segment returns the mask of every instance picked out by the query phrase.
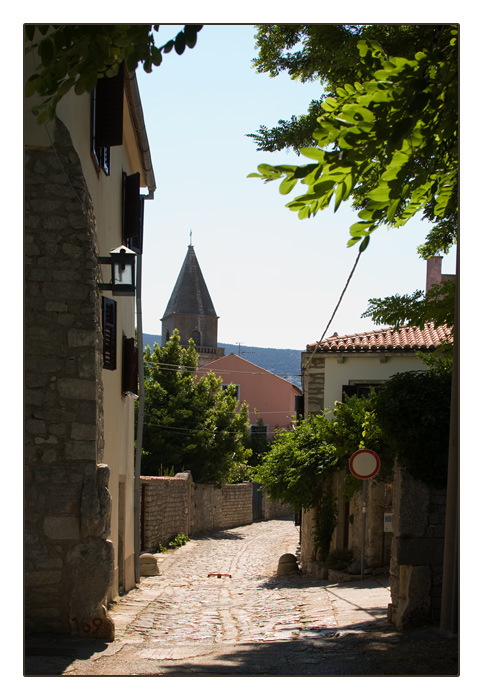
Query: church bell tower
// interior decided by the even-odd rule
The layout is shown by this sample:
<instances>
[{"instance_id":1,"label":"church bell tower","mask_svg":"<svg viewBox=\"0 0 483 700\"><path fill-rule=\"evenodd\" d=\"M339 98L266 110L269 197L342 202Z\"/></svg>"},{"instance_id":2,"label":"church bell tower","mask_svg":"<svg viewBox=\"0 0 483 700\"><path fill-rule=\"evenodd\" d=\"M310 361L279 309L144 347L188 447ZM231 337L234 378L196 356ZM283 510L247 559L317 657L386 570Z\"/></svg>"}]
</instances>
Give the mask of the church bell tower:
<instances>
[{"instance_id":1,"label":"church bell tower","mask_svg":"<svg viewBox=\"0 0 483 700\"><path fill-rule=\"evenodd\" d=\"M187 346L191 337L194 340L199 357L198 365L202 366L224 355L224 348L218 348L217 340L218 326L218 318L193 247L190 242L188 250L169 301L161 321L162 345L165 346L175 328L179 331L181 345Z\"/></svg>"}]
</instances>

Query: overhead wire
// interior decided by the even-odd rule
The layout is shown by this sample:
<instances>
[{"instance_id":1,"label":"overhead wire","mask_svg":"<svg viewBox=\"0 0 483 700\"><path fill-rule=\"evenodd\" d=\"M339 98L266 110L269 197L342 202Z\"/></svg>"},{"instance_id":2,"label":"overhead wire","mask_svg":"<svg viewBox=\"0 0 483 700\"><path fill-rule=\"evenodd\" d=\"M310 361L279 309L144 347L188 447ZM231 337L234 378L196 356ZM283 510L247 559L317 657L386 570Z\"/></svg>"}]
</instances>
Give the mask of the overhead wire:
<instances>
[{"instance_id":1,"label":"overhead wire","mask_svg":"<svg viewBox=\"0 0 483 700\"><path fill-rule=\"evenodd\" d=\"M306 363L302 369L307 370L308 369L313 357L317 350L320 344L324 338L331 324L340 305L348 286L357 266L360 259L362 253L364 249L360 249L353 267L348 278L341 294L333 312L327 324L325 329L322 334L319 341L315 343L314 349L310 355Z\"/></svg>"}]
</instances>

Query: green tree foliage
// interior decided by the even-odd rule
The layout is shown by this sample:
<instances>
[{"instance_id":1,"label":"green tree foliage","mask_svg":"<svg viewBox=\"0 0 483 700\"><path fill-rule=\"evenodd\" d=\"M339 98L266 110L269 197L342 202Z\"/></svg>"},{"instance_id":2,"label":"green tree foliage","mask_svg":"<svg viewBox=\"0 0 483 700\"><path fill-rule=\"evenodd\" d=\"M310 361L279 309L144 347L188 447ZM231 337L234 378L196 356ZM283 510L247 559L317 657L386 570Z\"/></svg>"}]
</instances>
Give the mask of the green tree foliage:
<instances>
[{"instance_id":1,"label":"green tree foliage","mask_svg":"<svg viewBox=\"0 0 483 700\"><path fill-rule=\"evenodd\" d=\"M431 222L432 228L418 252L425 257L447 252L456 241L458 214L458 29L451 24L438 28L432 45L418 51L411 57L390 55L374 40L359 39L357 43L359 54L357 69L361 78L336 86L331 84L332 95L321 102L322 115L317 118L318 125L313 134L316 146L301 147L301 153L313 162L302 166L261 164L249 177L260 177L266 182L281 179L280 192L287 195L300 183L305 186L305 192L288 203L287 207L302 219L313 216L333 203L336 212L343 201L352 200L359 219L351 226L348 247L359 243L361 252L367 248L371 233L381 226L401 227L417 214ZM418 323L433 319L439 323L442 318L451 324L454 305L450 282L443 295L434 294L432 298L422 299L422 293L411 299L372 300L369 314L386 323L395 318L400 323L411 317L416 307L425 317L418 317Z\"/></svg>"},{"instance_id":2,"label":"green tree foliage","mask_svg":"<svg viewBox=\"0 0 483 700\"><path fill-rule=\"evenodd\" d=\"M367 397L350 397L343 403L335 404L333 419L328 418L329 412L318 415L310 415L291 431L279 431L271 444L271 448L255 471L255 480L260 481L265 492L272 498L288 504L296 511L316 508L314 540L320 558L325 559L328 553L333 532L337 522L337 506L332 489L331 476L339 471L346 471L345 497L349 500L362 483L350 474L348 468L350 456L358 449L367 448L385 454L386 450L384 440L374 417L375 393ZM387 465L383 475L389 471Z\"/></svg>"},{"instance_id":3,"label":"green tree foliage","mask_svg":"<svg viewBox=\"0 0 483 700\"><path fill-rule=\"evenodd\" d=\"M264 454L266 454L270 448L270 442L267 437L266 428L262 418L259 418L256 423L256 429L251 431L248 443L248 445L251 451L251 455L247 462L253 467L259 464Z\"/></svg>"},{"instance_id":4,"label":"green tree foliage","mask_svg":"<svg viewBox=\"0 0 483 700\"><path fill-rule=\"evenodd\" d=\"M426 321L433 321L436 326L446 326L451 329L454 324L455 296L455 286L453 281L446 281L441 284L433 285L425 294L421 289L409 295L396 295L384 298L369 298L369 307L362 315L362 317L370 317L378 324L389 324L397 329L403 324L407 324L422 327Z\"/></svg>"},{"instance_id":5,"label":"green tree foliage","mask_svg":"<svg viewBox=\"0 0 483 700\"><path fill-rule=\"evenodd\" d=\"M386 54L412 58L418 50L429 49L438 43L442 30L441 25L387 25L381 24L369 25L319 24L281 25L257 25L256 43L258 54L253 63L258 73L268 73L272 78L285 71L292 79L304 82L321 82L321 99L312 101L304 115L293 116L288 120L280 119L276 127L261 126L257 134L249 134L255 141L259 150L272 152L292 148L298 153L302 147L316 145L312 134L318 126L317 118L323 115L321 100L328 97L337 98L337 87L363 80L369 77L364 71L366 66L359 61L358 41L362 39L378 42Z\"/></svg>"},{"instance_id":6,"label":"green tree foliage","mask_svg":"<svg viewBox=\"0 0 483 700\"><path fill-rule=\"evenodd\" d=\"M277 432L268 452L255 472L257 480L262 483L265 491L273 498L289 504L297 511L310 508L320 503L324 491L323 480L337 471L348 469L350 456L357 450L364 448L372 449L380 453L386 451L386 445L374 416L375 393L368 397L350 397L343 403L336 403L333 412L333 417L329 418L330 411L317 415L311 415L298 423L294 430ZM349 493L360 484L348 473Z\"/></svg>"},{"instance_id":7,"label":"green tree foliage","mask_svg":"<svg viewBox=\"0 0 483 700\"><path fill-rule=\"evenodd\" d=\"M270 181L282 178L280 193L288 195L299 181L306 185L306 192L286 205L303 220L328 207L333 199L335 212L343 201L359 196L359 219L350 229L349 247L359 242L365 250L371 233L381 225L402 226L416 214L423 215L438 227L433 245L439 250L448 249L455 240L458 194L458 136L457 29L447 27L442 46L429 50L419 51L413 59L387 56L379 45L373 42L359 41L360 62L372 76L363 83L355 82L337 88L337 97L328 97L321 105L324 113L314 134L318 146L301 149L302 154L316 162L302 166L280 166L260 165L254 176Z\"/></svg>"},{"instance_id":8,"label":"green tree foliage","mask_svg":"<svg viewBox=\"0 0 483 700\"><path fill-rule=\"evenodd\" d=\"M52 118L59 100L72 89L79 94L93 91L100 77L115 77L123 61L132 72L140 62L147 73L151 72L154 66L162 65L163 56L173 50L180 56L186 47L193 48L202 25L186 25L174 38L157 47L154 34L164 25L127 24L39 25L30 24L25 27L27 45L26 52L36 52L38 64L35 73L29 77L25 90L26 98L36 94L45 99L36 108L39 123Z\"/></svg>"},{"instance_id":9,"label":"green tree foliage","mask_svg":"<svg viewBox=\"0 0 483 700\"><path fill-rule=\"evenodd\" d=\"M235 394L235 387L231 386L226 390L222 390L222 381L211 372L194 381L198 358L193 340L186 349L180 345L178 330L174 332L166 346L161 348L156 343L153 351L147 347L144 353L145 373L145 419L143 440L142 473L146 475L159 475L161 464L164 473L190 470L195 482L225 484L233 467L248 460L249 452L245 446L249 430L248 409L246 403L240 406Z\"/></svg>"},{"instance_id":10,"label":"green tree foliage","mask_svg":"<svg viewBox=\"0 0 483 700\"><path fill-rule=\"evenodd\" d=\"M264 491L272 498L288 504L296 511L317 506L321 497L323 479L336 469L337 459L335 447L326 443L323 438L325 417L312 415L300 422L294 430L277 432L270 449L256 471L257 479L263 486Z\"/></svg>"},{"instance_id":11,"label":"green tree foliage","mask_svg":"<svg viewBox=\"0 0 483 700\"><path fill-rule=\"evenodd\" d=\"M432 486L445 488L447 475L451 390L451 370L442 368L396 374L384 384L376 398L375 413L378 424L400 465L418 479Z\"/></svg>"}]
</instances>

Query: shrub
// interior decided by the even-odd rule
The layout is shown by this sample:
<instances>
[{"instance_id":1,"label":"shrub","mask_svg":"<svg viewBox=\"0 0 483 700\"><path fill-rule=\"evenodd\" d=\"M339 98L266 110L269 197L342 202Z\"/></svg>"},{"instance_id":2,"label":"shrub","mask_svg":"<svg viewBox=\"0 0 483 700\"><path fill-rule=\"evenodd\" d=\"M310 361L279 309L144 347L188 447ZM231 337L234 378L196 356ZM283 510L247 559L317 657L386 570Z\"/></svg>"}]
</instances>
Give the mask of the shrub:
<instances>
[{"instance_id":1,"label":"shrub","mask_svg":"<svg viewBox=\"0 0 483 700\"><path fill-rule=\"evenodd\" d=\"M445 368L426 371L415 371L396 374L383 386L377 396L376 405L376 418L384 436L401 466L413 476L430 486L440 488L446 485L448 456L451 388L451 370Z\"/></svg>"},{"instance_id":2,"label":"shrub","mask_svg":"<svg viewBox=\"0 0 483 700\"><path fill-rule=\"evenodd\" d=\"M338 570L343 570L347 568L353 561L353 555L352 551L345 549L337 549L339 550L334 550L327 555L325 562L330 568Z\"/></svg>"}]
</instances>

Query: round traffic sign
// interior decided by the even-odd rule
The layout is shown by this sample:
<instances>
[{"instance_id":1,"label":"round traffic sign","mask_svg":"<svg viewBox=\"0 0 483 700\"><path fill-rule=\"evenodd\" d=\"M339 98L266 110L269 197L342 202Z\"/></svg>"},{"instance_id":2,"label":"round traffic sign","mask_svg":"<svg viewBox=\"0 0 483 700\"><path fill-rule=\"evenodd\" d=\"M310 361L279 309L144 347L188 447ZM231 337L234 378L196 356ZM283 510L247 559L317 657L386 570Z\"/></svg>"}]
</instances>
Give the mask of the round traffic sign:
<instances>
[{"instance_id":1,"label":"round traffic sign","mask_svg":"<svg viewBox=\"0 0 483 700\"><path fill-rule=\"evenodd\" d=\"M351 456L349 464L350 471L356 478L363 479L370 479L376 475L380 468L380 458L374 451L367 449L362 449L357 451Z\"/></svg>"}]
</instances>

